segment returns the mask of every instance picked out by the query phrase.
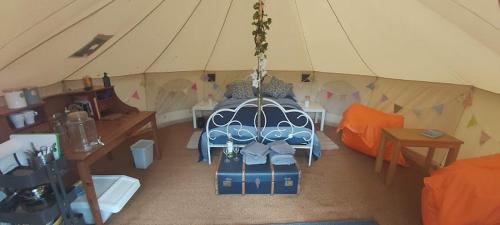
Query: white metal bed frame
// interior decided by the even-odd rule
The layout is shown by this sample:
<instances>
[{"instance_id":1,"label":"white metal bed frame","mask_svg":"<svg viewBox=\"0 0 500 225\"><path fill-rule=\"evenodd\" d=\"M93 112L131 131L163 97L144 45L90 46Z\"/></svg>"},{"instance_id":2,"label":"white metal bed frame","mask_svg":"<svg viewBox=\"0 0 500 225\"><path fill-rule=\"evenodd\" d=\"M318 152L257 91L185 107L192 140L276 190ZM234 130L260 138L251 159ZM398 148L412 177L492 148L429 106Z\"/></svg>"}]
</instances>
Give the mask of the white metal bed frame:
<instances>
[{"instance_id":1,"label":"white metal bed frame","mask_svg":"<svg viewBox=\"0 0 500 225\"><path fill-rule=\"evenodd\" d=\"M300 134L305 143L302 145L292 145L293 148L298 149L304 149L309 150L309 157L308 166L311 166L312 160L313 142L315 134L314 122L306 112L296 109L286 109L274 100L263 97L261 113L261 119L263 122L260 132L261 141L288 140ZM229 137L231 133L229 128L232 124L240 127L236 129L239 135L244 134L250 137L246 139L239 139L239 137L230 137L235 141L247 142L256 141L258 137L256 133L246 129L242 123L234 118L239 110L245 107L253 107L257 108L257 98L253 98L242 103L234 109L220 109L212 113L208 119L206 125L208 163L211 164L211 148L224 148L228 146L225 144L212 144L211 141L222 135ZM286 120L278 122L276 127L266 127L267 125L266 115L263 109L267 107L274 107L279 109L283 114ZM304 117L304 124L295 124L290 121L289 117L291 112L298 113L294 121L302 121L301 117ZM224 119L223 112L230 112L231 118L229 118L222 123L215 122L214 118ZM257 113L255 113L253 127L257 132ZM234 144L234 147L241 148L245 146L241 144ZM214 128L226 127L225 131L222 131ZM307 128L308 125L312 129L298 129L301 128ZM212 123L213 129L208 129Z\"/></svg>"}]
</instances>

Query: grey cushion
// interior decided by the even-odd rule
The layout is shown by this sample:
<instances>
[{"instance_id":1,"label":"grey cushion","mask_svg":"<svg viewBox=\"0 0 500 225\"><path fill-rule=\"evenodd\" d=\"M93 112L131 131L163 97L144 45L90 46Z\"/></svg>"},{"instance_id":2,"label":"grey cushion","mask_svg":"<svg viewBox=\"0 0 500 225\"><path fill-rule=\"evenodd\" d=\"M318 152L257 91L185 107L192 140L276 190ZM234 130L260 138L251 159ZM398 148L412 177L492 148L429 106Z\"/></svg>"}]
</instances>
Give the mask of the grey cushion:
<instances>
[{"instance_id":1,"label":"grey cushion","mask_svg":"<svg viewBox=\"0 0 500 225\"><path fill-rule=\"evenodd\" d=\"M278 98L283 98L287 97L290 93L293 87L293 85L289 83L285 83L285 82L274 77L273 77L269 83L269 84L263 86L263 93L271 97Z\"/></svg>"},{"instance_id":2,"label":"grey cushion","mask_svg":"<svg viewBox=\"0 0 500 225\"><path fill-rule=\"evenodd\" d=\"M252 87L251 81L235 81L228 85L231 92L232 97L238 99L246 99L255 97Z\"/></svg>"}]
</instances>

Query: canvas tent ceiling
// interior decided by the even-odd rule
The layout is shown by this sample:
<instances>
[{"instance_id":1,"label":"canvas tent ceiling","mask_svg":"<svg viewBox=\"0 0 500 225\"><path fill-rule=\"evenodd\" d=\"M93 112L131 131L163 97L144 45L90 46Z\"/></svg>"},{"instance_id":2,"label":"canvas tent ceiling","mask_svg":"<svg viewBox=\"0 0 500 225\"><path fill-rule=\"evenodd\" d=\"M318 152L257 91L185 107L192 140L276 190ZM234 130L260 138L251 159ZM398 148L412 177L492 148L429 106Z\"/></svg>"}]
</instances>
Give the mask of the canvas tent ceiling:
<instances>
[{"instance_id":1,"label":"canvas tent ceiling","mask_svg":"<svg viewBox=\"0 0 500 225\"><path fill-rule=\"evenodd\" d=\"M85 75L96 76L104 71L113 76L158 72L248 70L255 66L250 22L253 0L151 0L147 1L111 0L41 0L34 4L31 0L0 1L0 89L30 85L46 85L66 79L77 79ZM269 70L308 71L368 75L400 79L471 85L500 94L500 11L498 0L388 0L384 1L372 0L266 0L266 9L273 21L269 36L270 47L268 52ZM97 34L115 35L93 54L82 58L68 57L86 44Z\"/></svg>"}]
</instances>

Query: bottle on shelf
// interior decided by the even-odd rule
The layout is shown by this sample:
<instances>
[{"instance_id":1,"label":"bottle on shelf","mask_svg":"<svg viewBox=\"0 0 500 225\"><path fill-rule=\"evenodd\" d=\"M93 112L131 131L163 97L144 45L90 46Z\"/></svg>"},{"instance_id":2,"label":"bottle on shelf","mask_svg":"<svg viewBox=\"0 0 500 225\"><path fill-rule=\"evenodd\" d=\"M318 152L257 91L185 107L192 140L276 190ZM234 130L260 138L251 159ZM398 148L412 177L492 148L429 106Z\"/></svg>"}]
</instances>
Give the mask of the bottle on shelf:
<instances>
[{"instance_id":1,"label":"bottle on shelf","mask_svg":"<svg viewBox=\"0 0 500 225\"><path fill-rule=\"evenodd\" d=\"M104 86L105 87L111 87L111 82L110 78L105 71L104 74L102 78Z\"/></svg>"}]
</instances>

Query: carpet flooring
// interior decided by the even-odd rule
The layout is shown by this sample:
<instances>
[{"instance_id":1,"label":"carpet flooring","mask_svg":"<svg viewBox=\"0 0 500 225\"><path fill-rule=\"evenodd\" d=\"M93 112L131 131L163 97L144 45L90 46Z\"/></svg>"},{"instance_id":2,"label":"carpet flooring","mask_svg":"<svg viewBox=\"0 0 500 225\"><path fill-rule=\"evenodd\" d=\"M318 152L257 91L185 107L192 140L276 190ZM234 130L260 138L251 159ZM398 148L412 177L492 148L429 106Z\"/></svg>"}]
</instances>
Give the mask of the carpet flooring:
<instances>
[{"instance_id":1,"label":"carpet flooring","mask_svg":"<svg viewBox=\"0 0 500 225\"><path fill-rule=\"evenodd\" d=\"M398 168L394 181L390 187L384 185L383 176L373 172L375 160L340 146L340 150L324 151L321 159L313 163L312 167L306 167L306 151L298 151L297 160L302 170L301 191L299 195L227 195L219 196L215 194L214 177L216 166L197 162L197 151L186 151L186 142L191 136L193 129L191 123L182 123L162 128L159 132L164 159L155 162L146 170L135 169L128 146L134 142L122 144L121 149L115 151L111 161L105 157L94 164L92 168L94 174L123 174L139 178L142 186L122 211L111 217L106 224L141 225L164 224L253 224L286 223L335 220L375 220L381 225L421 225L420 206L419 202L423 176L417 167ZM327 126L324 133L338 143L334 127ZM221 152L213 152L215 156Z\"/></svg>"}]
</instances>

